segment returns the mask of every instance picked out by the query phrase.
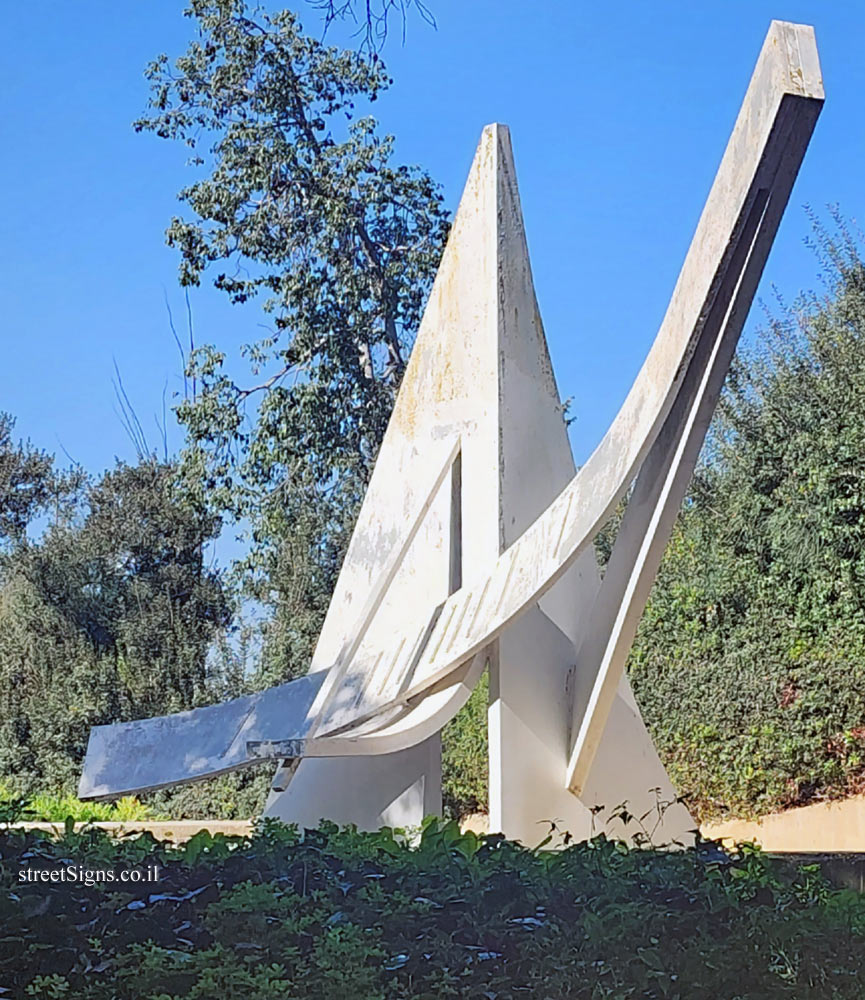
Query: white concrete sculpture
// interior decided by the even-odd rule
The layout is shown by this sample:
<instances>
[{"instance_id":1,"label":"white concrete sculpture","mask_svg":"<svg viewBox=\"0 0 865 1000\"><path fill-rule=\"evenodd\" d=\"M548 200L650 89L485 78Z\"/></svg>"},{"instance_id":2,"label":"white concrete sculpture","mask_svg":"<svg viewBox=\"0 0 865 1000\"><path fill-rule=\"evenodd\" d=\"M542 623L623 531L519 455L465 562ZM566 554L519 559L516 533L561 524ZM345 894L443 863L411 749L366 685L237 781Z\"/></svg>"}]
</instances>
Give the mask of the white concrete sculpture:
<instances>
[{"instance_id":1,"label":"white concrete sculpture","mask_svg":"<svg viewBox=\"0 0 865 1000\"><path fill-rule=\"evenodd\" d=\"M268 758L281 759L267 813L309 826L323 817L366 827L417 824L425 814L440 811L440 729L464 704L485 666L490 667L490 828L529 844L541 839L544 821L555 820L579 839L591 834L594 807L626 803L631 814L649 814L659 798L670 803L654 836L661 840L682 839L693 826L657 756L624 674L625 660L793 183L822 104L823 92L813 30L805 26L773 22L659 333L622 409L588 462L576 472L534 294L508 131L497 124L485 129L308 674L299 680L232 702L160 718L93 728L79 792L82 798L105 798L208 777ZM629 500L603 580L596 566L592 540L629 488ZM619 823L607 832L629 838L636 831Z\"/></svg>"}]
</instances>

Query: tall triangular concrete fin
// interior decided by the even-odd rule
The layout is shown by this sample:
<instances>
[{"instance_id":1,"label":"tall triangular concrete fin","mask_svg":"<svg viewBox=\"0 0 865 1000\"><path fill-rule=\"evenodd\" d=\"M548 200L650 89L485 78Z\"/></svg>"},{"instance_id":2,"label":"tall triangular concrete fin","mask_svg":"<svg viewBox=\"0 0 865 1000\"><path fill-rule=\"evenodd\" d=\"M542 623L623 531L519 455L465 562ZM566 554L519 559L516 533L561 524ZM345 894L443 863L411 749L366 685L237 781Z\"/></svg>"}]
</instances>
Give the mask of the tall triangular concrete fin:
<instances>
[{"instance_id":1,"label":"tall triangular concrete fin","mask_svg":"<svg viewBox=\"0 0 865 1000\"><path fill-rule=\"evenodd\" d=\"M313 658L312 670L328 669L359 628L369 644L403 627L412 607L426 614L472 574L483 574L501 552L498 444L498 405L499 401L497 195L498 129L494 126L484 130L346 556ZM424 814L440 810L440 743L437 736L414 749L377 758L302 761L285 792L271 797L267 812L289 820L314 823L320 815L369 825L418 823ZM402 555L398 570L368 621L362 620L369 596L396 553ZM456 445L459 458L430 502L426 495L431 469L451 460ZM359 813L347 783L356 787L360 781L367 790L367 807ZM395 785L416 791L399 799L405 807L395 813L390 798ZM341 807L344 791L353 808Z\"/></svg>"},{"instance_id":2,"label":"tall triangular concrete fin","mask_svg":"<svg viewBox=\"0 0 865 1000\"><path fill-rule=\"evenodd\" d=\"M484 130L314 655L312 670L328 669L355 636L372 649L410 624L411 608L423 617L459 586L483 579L503 550L514 543L569 482L576 471L535 294L508 128L493 124ZM537 610L509 628L491 661L490 756L491 827L529 842L540 814L553 812L577 837L587 833L591 812L564 787L569 719L565 692L575 655L573 645L599 585L594 556L589 550L541 602ZM437 735L408 750L382 756L302 760L285 790L270 797L268 813L311 826L322 816L366 826L418 824L425 814L440 811L440 739Z\"/></svg>"},{"instance_id":3,"label":"tall triangular concrete fin","mask_svg":"<svg viewBox=\"0 0 865 1000\"><path fill-rule=\"evenodd\" d=\"M499 393L500 482L503 547L513 543L574 475L575 470L563 412L536 299L508 129L500 126L496 129L498 162L496 172L497 202ZM536 481L525 481L528 474Z\"/></svg>"},{"instance_id":4,"label":"tall triangular concrete fin","mask_svg":"<svg viewBox=\"0 0 865 1000\"><path fill-rule=\"evenodd\" d=\"M432 470L448 459L457 444L462 464L462 583L486 573L501 551L516 539L572 477L574 470L563 414L534 293L508 130L502 125L490 125L483 132L393 412L313 659L313 669L329 668L357 624L357 615L393 553L405 546L418 512L423 506ZM407 606L416 603L425 610L447 596L452 559L450 505L453 483L447 482L425 515L424 522L405 552L399 570L370 627L371 634L393 617L404 627ZM540 480L536 489L526 477Z\"/></svg>"},{"instance_id":5,"label":"tall triangular concrete fin","mask_svg":"<svg viewBox=\"0 0 865 1000\"><path fill-rule=\"evenodd\" d=\"M491 702L489 719L490 828L530 844L544 835L537 821L550 817L578 838L591 835L593 805L610 808L626 799L642 812L655 803L654 788L660 788L665 802L675 794L643 723L625 677L604 735L604 747L593 769L591 786L580 800L566 789L561 764L568 754L570 697L562 699L561 692L581 687L573 675L576 650L601 581L591 546L556 586L540 602L539 607L512 626L500 642L497 660L491 670ZM500 515L504 546L511 545L572 479L575 468L534 290L509 132L498 128L497 198L500 380ZM691 823L682 807L668 812L667 828L679 835ZM612 834L627 836L629 832L620 825L607 830Z\"/></svg>"},{"instance_id":6,"label":"tall triangular concrete fin","mask_svg":"<svg viewBox=\"0 0 865 1000\"><path fill-rule=\"evenodd\" d=\"M579 632L581 609L590 607L598 586L598 572L591 552L581 559L534 610L512 626L499 642L498 657L491 668L489 725L490 801L490 828L528 843L543 838L536 821L554 812L569 827L582 830L589 814L582 804L564 788L558 765L567 742L567 721L562 696L574 657L573 642ZM571 480L576 470L536 299L509 133L502 127L497 134L498 330L500 369L499 440L500 521L504 548L514 543Z\"/></svg>"}]
</instances>

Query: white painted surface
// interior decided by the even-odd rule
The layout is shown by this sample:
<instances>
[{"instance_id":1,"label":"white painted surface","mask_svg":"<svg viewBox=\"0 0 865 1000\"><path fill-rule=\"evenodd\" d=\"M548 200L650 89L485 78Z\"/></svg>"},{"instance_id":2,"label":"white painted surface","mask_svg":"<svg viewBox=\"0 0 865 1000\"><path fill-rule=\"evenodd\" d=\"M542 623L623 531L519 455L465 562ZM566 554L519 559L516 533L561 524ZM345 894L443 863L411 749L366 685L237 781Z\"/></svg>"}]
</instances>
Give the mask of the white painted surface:
<instances>
[{"instance_id":1,"label":"white painted surface","mask_svg":"<svg viewBox=\"0 0 865 1000\"><path fill-rule=\"evenodd\" d=\"M586 708L575 704L575 739L568 766L568 785L578 793L586 784L645 603L719 396L733 353L822 103L823 93L813 29L803 26L772 21L745 98L656 341L634 388L641 384L656 352L664 360L665 343L673 344L687 328L693 331L673 401L664 411L664 422L643 464L617 540L603 588L592 614L600 626L587 634L580 649L580 667L597 676ZM629 410L630 395L616 421Z\"/></svg>"},{"instance_id":2,"label":"white painted surface","mask_svg":"<svg viewBox=\"0 0 865 1000\"><path fill-rule=\"evenodd\" d=\"M270 738L275 731L281 731L285 717L304 720L322 681L322 676L309 675L296 681L252 695L211 706L161 717L92 728L78 792L81 799L109 798L146 791L221 774L250 764L246 741Z\"/></svg>"},{"instance_id":3,"label":"white painted surface","mask_svg":"<svg viewBox=\"0 0 865 1000\"><path fill-rule=\"evenodd\" d=\"M441 814L441 740L436 735L401 752L379 755L304 759L284 792L272 792L264 814L307 828L316 826L323 817L342 824L355 823L360 829L377 829L383 826L397 827L418 826L425 815Z\"/></svg>"},{"instance_id":4,"label":"white painted surface","mask_svg":"<svg viewBox=\"0 0 865 1000\"><path fill-rule=\"evenodd\" d=\"M602 442L576 476L535 299L507 129L491 125L484 132L313 660L311 678L265 693L249 704L230 703L171 719L94 730L82 787L89 795L196 778L244 763L243 739L295 740L299 766L281 771L267 811L288 820L314 824L320 816L364 826L416 824L440 803L440 746L430 731L458 709L487 655L492 657L491 758L491 823L508 835L532 843L540 820L555 819L580 837L587 832L588 805L627 803L637 813L657 786L663 799L673 795L621 672L642 608L823 97L812 30L774 21L660 331L630 394ZM599 585L592 550L593 538L636 475L640 474L603 583ZM664 837L680 836L691 823L684 808L674 807L665 815ZM168 743L155 744L154 734L170 734L173 764L164 765Z\"/></svg>"}]
</instances>

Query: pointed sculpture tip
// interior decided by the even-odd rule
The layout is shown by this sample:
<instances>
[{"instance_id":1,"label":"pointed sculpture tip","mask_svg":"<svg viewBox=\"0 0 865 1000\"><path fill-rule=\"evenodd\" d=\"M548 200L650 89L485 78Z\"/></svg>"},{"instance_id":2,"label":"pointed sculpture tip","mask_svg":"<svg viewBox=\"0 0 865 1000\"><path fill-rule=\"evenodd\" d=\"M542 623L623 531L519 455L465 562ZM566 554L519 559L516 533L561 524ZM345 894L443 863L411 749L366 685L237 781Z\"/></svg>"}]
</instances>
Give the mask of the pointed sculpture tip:
<instances>
[{"instance_id":1,"label":"pointed sculpture tip","mask_svg":"<svg viewBox=\"0 0 865 1000\"><path fill-rule=\"evenodd\" d=\"M812 25L798 22L794 22L778 19L773 19L770 23L770 30L774 29L789 28L814 32L814 28Z\"/></svg>"},{"instance_id":2,"label":"pointed sculpture tip","mask_svg":"<svg viewBox=\"0 0 865 1000\"><path fill-rule=\"evenodd\" d=\"M485 143L489 143L491 148L499 150L499 155L503 154L506 159L512 160L513 156L511 138L509 126L500 122L493 122L484 126L479 143L478 149L482 148ZM498 155L494 160L498 164Z\"/></svg>"},{"instance_id":3,"label":"pointed sculpture tip","mask_svg":"<svg viewBox=\"0 0 865 1000\"><path fill-rule=\"evenodd\" d=\"M495 137L499 137L503 135L509 137L509 126L500 122L491 122L484 126L482 133L484 135L488 134Z\"/></svg>"},{"instance_id":4,"label":"pointed sculpture tip","mask_svg":"<svg viewBox=\"0 0 865 1000\"><path fill-rule=\"evenodd\" d=\"M816 41L815 31L812 25L773 19L770 24L764 44L763 52L776 51L784 61L788 88L788 92L800 96L821 100L825 99L822 75Z\"/></svg>"},{"instance_id":5,"label":"pointed sculpture tip","mask_svg":"<svg viewBox=\"0 0 865 1000\"><path fill-rule=\"evenodd\" d=\"M513 153L509 127L501 122L492 122L484 126L477 146L470 176L477 175L499 176L503 164L513 162Z\"/></svg>"}]
</instances>

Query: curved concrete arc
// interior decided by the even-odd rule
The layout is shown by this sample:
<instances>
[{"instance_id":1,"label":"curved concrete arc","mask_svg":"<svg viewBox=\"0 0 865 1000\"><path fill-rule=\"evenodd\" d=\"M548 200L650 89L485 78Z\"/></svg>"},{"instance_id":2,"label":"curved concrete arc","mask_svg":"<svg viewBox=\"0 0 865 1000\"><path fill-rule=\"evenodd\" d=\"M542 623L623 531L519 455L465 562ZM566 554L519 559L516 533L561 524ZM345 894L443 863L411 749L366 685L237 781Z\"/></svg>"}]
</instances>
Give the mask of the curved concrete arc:
<instances>
[{"instance_id":1,"label":"curved concrete arc","mask_svg":"<svg viewBox=\"0 0 865 1000\"><path fill-rule=\"evenodd\" d=\"M493 665L501 729L491 732L491 759L498 752L497 796L507 785L509 768L529 811L565 808L549 781L582 797L588 784L612 780L642 756L645 774L664 774L622 675L627 653L824 96L812 29L773 21L659 332L621 409L591 457L575 476L533 288L507 129L497 125L485 129L308 676L257 695L188 713L93 729L81 783L81 797L105 797L203 778L271 757L293 760L277 772L269 813L308 824L321 816L373 826L430 811L438 783L438 732L463 704L488 659ZM598 584L592 540L636 479L603 583ZM530 766L521 767L512 752L524 735L534 740ZM526 790L543 772L545 786L537 797ZM537 693L522 679L524 670L536 671ZM574 701L567 714L557 712L568 696ZM513 824L535 822L516 813Z\"/></svg>"},{"instance_id":2,"label":"curved concrete arc","mask_svg":"<svg viewBox=\"0 0 865 1000\"><path fill-rule=\"evenodd\" d=\"M441 682L424 691L421 697L390 705L386 711L374 716L366 722L348 727L344 733L335 733L323 739L251 741L247 744L249 756L258 759L281 759L294 756L320 757L389 754L408 749L438 732L467 702L485 667L489 667L495 653L486 647L467 664L452 672Z\"/></svg>"},{"instance_id":3,"label":"curved concrete arc","mask_svg":"<svg viewBox=\"0 0 865 1000\"><path fill-rule=\"evenodd\" d=\"M724 376L822 102L814 37L810 28L773 22L664 320L648 356L616 419L591 457L558 498L498 560L491 574L475 588L461 588L445 602L419 661L415 655L417 636L401 636L392 647L351 665L354 678L370 678L386 664L391 677L400 677L400 701L407 702L472 657L555 584L589 545L639 471L690 375L692 393L704 375L714 386L707 395L703 382L699 427L687 437L689 460L675 459L678 489L665 492L665 511L679 505L685 472L692 468ZM351 685L333 702L319 729L322 735L368 719L396 699L377 699L373 682L363 690ZM656 543L663 533L656 517L649 539ZM654 482L664 470L658 466L647 473ZM685 410L677 421L689 420Z\"/></svg>"},{"instance_id":4,"label":"curved concrete arc","mask_svg":"<svg viewBox=\"0 0 865 1000\"><path fill-rule=\"evenodd\" d=\"M251 695L214 705L164 716L92 728L78 792L80 799L105 799L144 792L185 782L200 780L249 766L254 761L247 749L248 742L268 737L281 730L285 717L304 719L324 679L324 674L309 674L300 679Z\"/></svg>"},{"instance_id":5,"label":"curved concrete arc","mask_svg":"<svg viewBox=\"0 0 865 1000\"><path fill-rule=\"evenodd\" d=\"M597 676L588 707L581 719L569 762L567 779L569 787L578 795L585 785L636 630L706 434L749 309L819 108L806 106L792 133L786 157L771 189L754 204L742 247L746 261L729 276L739 275L735 290L720 298L712 310L713 325L721 327L717 334L699 345L698 354L709 354L708 363L695 355L678 398L638 478L610 560L602 591L593 610L593 627L578 658L578 667ZM591 647L603 641L605 647L599 664Z\"/></svg>"}]
</instances>

